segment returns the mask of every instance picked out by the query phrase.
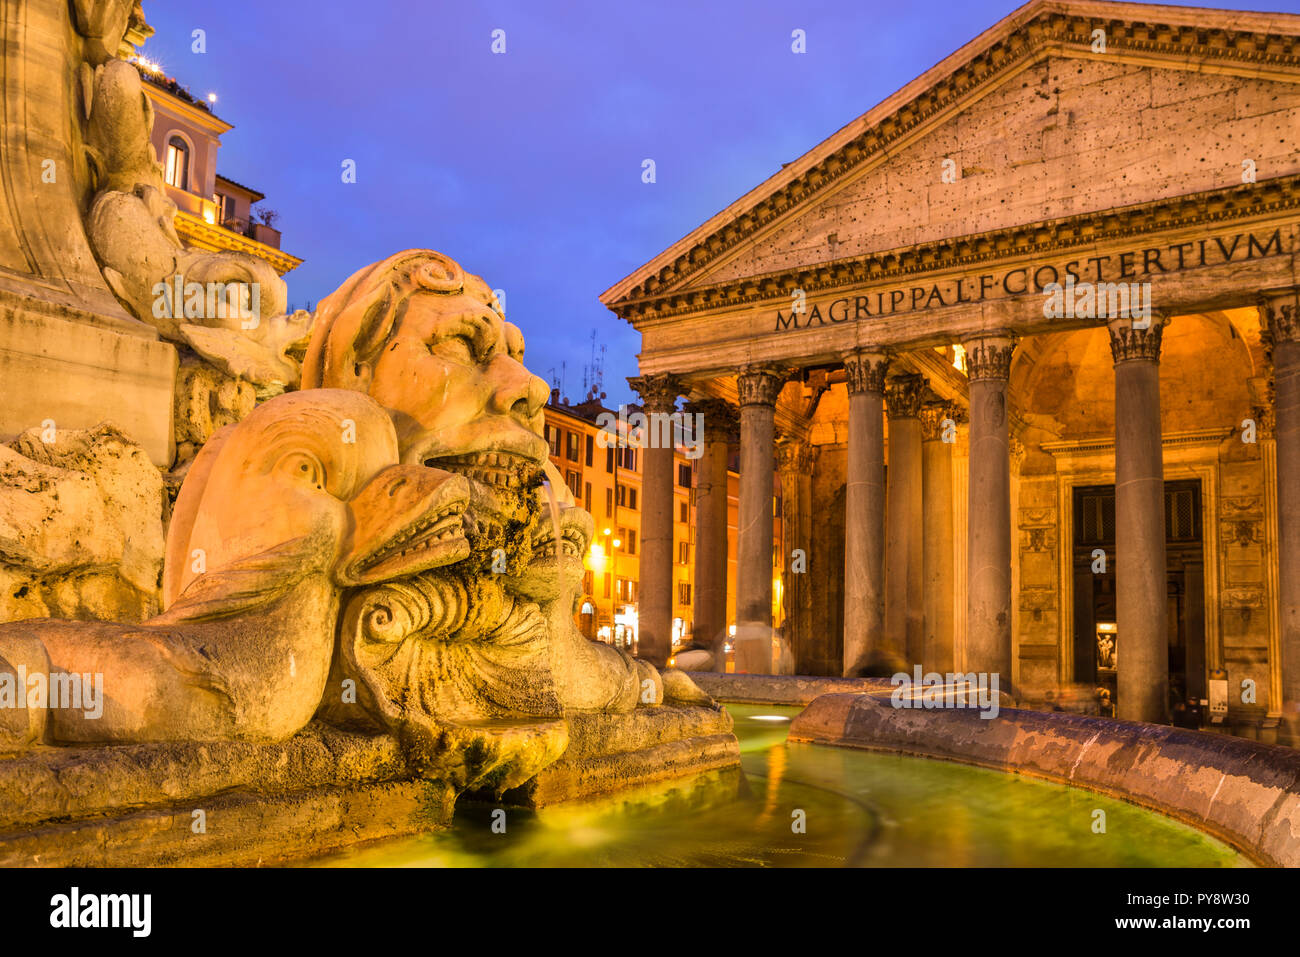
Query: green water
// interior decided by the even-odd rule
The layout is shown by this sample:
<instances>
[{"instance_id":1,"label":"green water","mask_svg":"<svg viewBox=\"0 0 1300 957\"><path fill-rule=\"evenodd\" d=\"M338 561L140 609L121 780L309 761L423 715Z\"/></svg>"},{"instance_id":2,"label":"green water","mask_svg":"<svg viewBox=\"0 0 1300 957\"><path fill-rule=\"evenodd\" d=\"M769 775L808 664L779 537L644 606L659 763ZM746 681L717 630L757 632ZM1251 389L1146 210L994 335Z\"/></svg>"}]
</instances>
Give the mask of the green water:
<instances>
[{"instance_id":1,"label":"green water","mask_svg":"<svg viewBox=\"0 0 1300 957\"><path fill-rule=\"evenodd\" d=\"M459 805L452 829L336 853L314 863L326 866L573 867L597 866L1185 866L1218 867L1249 866L1249 862L1230 847L1162 815L1089 792L999 772L944 762L785 742L788 725L798 708L729 705L741 743L743 773L720 773L653 786L622 795L533 812L506 808L503 834L493 831L493 806ZM1094 811L1105 811L1105 833L1094 833Z\"/></svg>"}]
</instances>

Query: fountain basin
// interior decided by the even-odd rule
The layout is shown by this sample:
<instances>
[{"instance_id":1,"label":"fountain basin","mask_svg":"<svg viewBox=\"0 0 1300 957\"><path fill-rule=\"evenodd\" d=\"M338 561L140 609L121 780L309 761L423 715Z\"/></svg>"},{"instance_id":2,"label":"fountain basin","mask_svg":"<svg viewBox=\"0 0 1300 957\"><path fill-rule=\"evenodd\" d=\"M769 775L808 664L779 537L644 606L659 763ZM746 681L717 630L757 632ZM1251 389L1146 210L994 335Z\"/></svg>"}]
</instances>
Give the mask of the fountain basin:
<instances>
[{"instance_id":1,"label":"fountain basin","mask_svg":"<svg viewBox=\"0 0 1300 957\"><path fill-rule=\"evenodd\" d=\"M944 759L1042 778L1109 795L1162 812L1226 841L1257 862L1277 866L1300 866L1300 754L1294 750L1221 735L1099 717L1002 708L996 718L984 719L976 709L893 708L888 689L862 694L826 694L814 700L792 723L789 740Z\"/></svg>"}]
</instances>

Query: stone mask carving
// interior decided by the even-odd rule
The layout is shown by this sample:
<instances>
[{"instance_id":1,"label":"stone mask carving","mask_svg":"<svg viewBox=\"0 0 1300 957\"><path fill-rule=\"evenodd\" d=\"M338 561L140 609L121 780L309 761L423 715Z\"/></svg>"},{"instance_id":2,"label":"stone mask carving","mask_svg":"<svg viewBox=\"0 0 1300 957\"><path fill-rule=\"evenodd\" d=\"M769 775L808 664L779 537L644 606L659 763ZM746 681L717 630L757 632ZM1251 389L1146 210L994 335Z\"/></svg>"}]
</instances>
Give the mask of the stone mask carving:
<instances>
[{"instance_id":1,"label":"stone mask carving","mask_svg":"<svg viewBox=\"0 0 1300 957\"><path fill-rule=\"evenodd\" d=\"M199 455L184 484L169 533L164 578L165 613L141 625L41 620L0 625L0 672L103 674L103 715L89 717L75 708L4 710L1 735L12 748L39 741L71 743L287 738L304 726L318 707L330 665L341 589L415 574L463 559L470 551L460 520L469 498L466 479L438 470L397 464L397 441L389 417L365 395L347 391L318 390L281 396L260 406L243 423L221 430Z\"/></svg>"},{"instance_id":2,"label":"stone mask carving","mask_svg":"<svg viewBox=\"0 0 1300 957\"><path fill-rule=\"evenodd\" d=\"M428 250L409 250L359 271L321 304L304 364L303 387L362 389L391 412L404 461L459 472L471 481L466 526L474 554L450 576L435 571L407 582L357 593L343 613L339 654L323 714L342 721L341 707L330 704L336 684L352 678L374 704L365 712L396 733L422 740L433 754L445 729L488 720L580 710L622 712L664 701L665 683L656 669L606 645L586 640L572 620L593 520L575 503L549 461L543 431L547 384L523 367L523 336L502 317L488 285L444 255ZM675 700L712 704L683 674L668 680Z\"/></svg>"}]
</instances>

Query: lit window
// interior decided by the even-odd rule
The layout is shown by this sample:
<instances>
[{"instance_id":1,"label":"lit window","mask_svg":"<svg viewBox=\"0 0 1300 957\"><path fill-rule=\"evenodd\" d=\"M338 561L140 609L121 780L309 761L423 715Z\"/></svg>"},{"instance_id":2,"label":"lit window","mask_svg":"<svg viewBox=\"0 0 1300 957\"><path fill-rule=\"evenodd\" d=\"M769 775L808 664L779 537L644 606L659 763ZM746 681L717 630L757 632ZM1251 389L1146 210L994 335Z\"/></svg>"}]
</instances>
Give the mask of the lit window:
<instances>
[{"instance_id":1,"label":"lit window","mask_svg":"<svg viewBox=\"0 0 1300 957\"><path fill-rule=\"evenodd\" d=\"M178 136L173 136L169 141L167 148L165 172L165 182L169 185L181 189L188 189L189 159L189 149L186 143Z\"/></svg>"}]
</instances>

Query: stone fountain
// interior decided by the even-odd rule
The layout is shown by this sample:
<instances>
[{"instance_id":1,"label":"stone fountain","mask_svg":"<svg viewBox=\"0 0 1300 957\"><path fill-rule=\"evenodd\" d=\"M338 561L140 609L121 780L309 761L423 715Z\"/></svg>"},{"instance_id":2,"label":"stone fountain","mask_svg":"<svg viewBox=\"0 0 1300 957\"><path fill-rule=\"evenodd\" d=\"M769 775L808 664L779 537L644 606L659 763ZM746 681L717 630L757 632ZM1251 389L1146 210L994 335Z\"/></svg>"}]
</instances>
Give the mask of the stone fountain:
<instances>
[{"instance_id":1,"label":"stone fountain","mask_svg":"<svg viewBox=\"0 0 1300 957\"><path fill-rule=\"evenodd\" d=\"M683 775L736 772L739 752L729 716L681 671L658 669L581 635L574 618L592 526L548 461L541 416L548 388L523 365L524 341L484 282L438 251L410 249L359 270L313 312L286 312L285 282L255 256L184 248L148 137L152 118L130 55L149 33L137 0L31 1L18 31L0 40L6 83L4 140L5 204L0 219L0 645L0 864L258 863L449 824L458 796L531 807ZM257 313L156 310L159 287L259 288Z\"/></svg>"}]
</instances>

